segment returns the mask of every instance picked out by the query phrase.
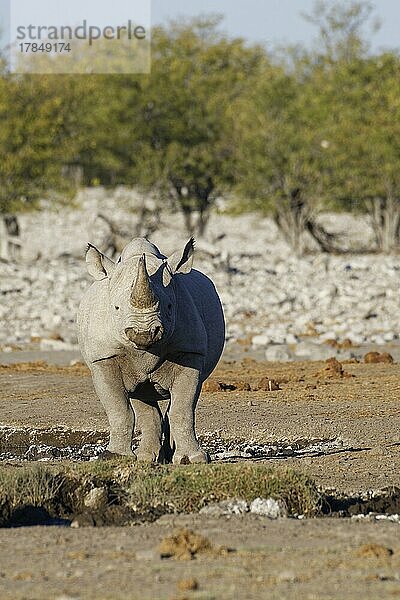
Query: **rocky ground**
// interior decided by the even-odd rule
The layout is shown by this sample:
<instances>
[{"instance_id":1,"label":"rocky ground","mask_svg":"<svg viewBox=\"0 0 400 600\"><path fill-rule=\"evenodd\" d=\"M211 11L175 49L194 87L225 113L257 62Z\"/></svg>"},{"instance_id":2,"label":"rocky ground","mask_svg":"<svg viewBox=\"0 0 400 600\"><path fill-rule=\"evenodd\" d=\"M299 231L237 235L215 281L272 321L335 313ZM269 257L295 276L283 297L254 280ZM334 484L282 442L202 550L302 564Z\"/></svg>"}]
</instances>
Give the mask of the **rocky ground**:
<instances>
[{"instance_id":1,"label":"rocky ground","mask_svg":"<svg viewBox=\"0 0 400 600\"><path fill-rule=\"evenodd\" d=\"M396 343L399 337L400 319L398 291L400 275L400 257L351 253L354 247L372 248L372 233L365 219L331 215L325 216L326 226L332 231L340 231L348 253L341 255L323 255L314 251L301 258L296 257L283 240L271 220L252 215L237 217L213 214L205 240L199 240L195 266L210 275L215 282L222 298L228 325L228 347L239 341L257 355L268 360L321 359L329 357L333 352L323 344L328 340L344 345L339 354L343 359L352 355L348 345ZM43 350L75 348L76 338L74 323L76 311L81 295L90 282L83 260L87 240L102 246L107 233L106 224L95 216L100 212L109 215L127 231L134 231L138 221L138 214L125 212L126 199L121 192L110 199L100 190L93 190L82 195L79 209L21 215L23 249L21 262L17 264L0 263L0 295L4 300L0 307L0 344L7 350L34 342ZM151 236L167 255L185 242L186 237L179 214L165 214L160 229Z\"/></svg>"}]
</instances>

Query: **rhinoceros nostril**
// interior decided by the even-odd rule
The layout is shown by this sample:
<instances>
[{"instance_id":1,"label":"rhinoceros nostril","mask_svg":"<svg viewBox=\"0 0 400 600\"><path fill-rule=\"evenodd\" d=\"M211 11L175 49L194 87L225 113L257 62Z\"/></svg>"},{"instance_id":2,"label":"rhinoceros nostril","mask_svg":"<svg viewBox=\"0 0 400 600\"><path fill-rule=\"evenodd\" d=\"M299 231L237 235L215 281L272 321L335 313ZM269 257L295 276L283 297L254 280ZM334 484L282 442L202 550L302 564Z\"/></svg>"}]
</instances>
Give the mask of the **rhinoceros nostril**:
<instances>
[{"instance_id":1,"label":"rhinoceros nostril","mask_svg":"<svg viewBox=\"0 0 400 600\"><path fill-rule=\"evenodd\" d=\"M163 327L160 325L156 325L151 328L151 332L153 340L154 339L159 339L162 335L163 331Z\"/></svg>"},{"instance_id":2,"label":"rhinoceros nostril","mask_svg":"<svg viewBox=\"0 0 400 600\"><path fill-rule=\"evenodd\" d=\"M133 338L139 334L139 332L137 329L133 328L126 328L125 331L125 333L128 339L133 340Z\"/></svg>"},{"instance_id":3,"label":"rhinoceros nostril","mask_svg":"<svg viewBox=\"0 0 400 600\"><path fill-rule=\"evenodd\" d=\"M162 325L153 325L151 328L143 331L132 327L125 329L125 334L128 339L132 342L141 347L145 347L150 345L161 339L163 334L164 330Z\"/></svg>"}]
</instances>

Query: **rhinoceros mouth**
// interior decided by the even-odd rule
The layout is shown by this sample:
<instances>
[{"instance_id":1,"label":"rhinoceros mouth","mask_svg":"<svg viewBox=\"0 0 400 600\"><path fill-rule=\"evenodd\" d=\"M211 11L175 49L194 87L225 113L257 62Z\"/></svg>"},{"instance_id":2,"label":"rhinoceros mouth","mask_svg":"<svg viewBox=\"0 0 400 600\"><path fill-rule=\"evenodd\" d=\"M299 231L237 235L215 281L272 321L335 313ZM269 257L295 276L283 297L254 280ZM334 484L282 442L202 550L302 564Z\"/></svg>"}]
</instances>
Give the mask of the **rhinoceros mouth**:
<instances>
[{"instance_id":1,"label":"rhinoceros mouth","mask_svg":"<svg viewBox=\"0 0 400 600\"><path fill-rule=\"evenodd\" d=\"M141 331L133 327L129 327L125 330L125 334L128 340L134 344L136 348L141 349L145 349L153 345L159 341L162 337L164 332L164 327L160 324L155 324L149 330Z\"/></svg>"}]
</instances>

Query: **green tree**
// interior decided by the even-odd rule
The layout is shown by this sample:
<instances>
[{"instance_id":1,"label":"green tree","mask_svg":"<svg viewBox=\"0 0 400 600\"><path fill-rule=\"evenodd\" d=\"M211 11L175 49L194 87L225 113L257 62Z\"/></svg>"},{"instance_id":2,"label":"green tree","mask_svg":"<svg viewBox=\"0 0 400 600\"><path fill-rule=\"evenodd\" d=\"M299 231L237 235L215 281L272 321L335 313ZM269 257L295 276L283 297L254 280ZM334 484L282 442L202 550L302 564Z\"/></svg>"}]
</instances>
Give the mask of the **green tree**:
<instances>
[{"instance_id":1,"label":"green tree","mask_svg":"<svg viewBox=\"0 0 400 600\"><path fill-rule=\"evenodd\" d=\"M344 63L338 62L335 69L330 75L331 85L327 102L331 108L326 136L329 141L327 153L334 168L330 175L330 188L339 206L348 210L354 207L369 213L374 230L378 249L388 252L400 243L400 178L398 166L400 158L400 101L398 93L398 85L400 73L400 58L392 52Z\"/></svg>"},{"instance_id":2,"label":"green tree","mask_svg":"<svg viewBox=\"0 0 400 600\"><path fill-rule=\"evenodd\" d=\"M316 221L315 213L320 208L330 208L367 210L371 215L379 248L388 250L398 242L400 225L398 177L399 143L399 102L398 97L399 59L393 52L371 57L363 33L372 14L370 3L355 2L337 3L317 2L311 19L320 27L318 50L294 52L289 48L284 61L272 72L266 71L264 77L245 99L241 119L237 121L239 178L241 193L247 192L252 207L270 211L293 247L300 253L303 249L304 231L311 233L323 250L338 249L335 241Z\"/></svg>"},{"instance_id":3,"label":"green tree","mask_svg":"<svg viewBox=\"0 0 400 600\"><path fill-rule=\"evenodd\" d=\"M331 249L333 241L315 220L315 213L322 200L328 175L326 160L326 120L329 110L315 84L313 69L303 61L294 72L288 71L284 65L273 65L264 71L263 77L242 100L241 117L236 122L238 165L237 179L239 192L247 201L248 206L271 214L289 243L298 254L304 251L304 233L307 229L315 238L323 250Z\"/></svg>"},{"instance_id":4,"label":"green tree","mask_svg":"<svg viewBox=\"0 0 400 600\"><path fill-rule=\"evenodd\" d=\"M373 18L374 4L368 0L341 0L334 2L327 0L316 0L310 13L303 13L304 18L318 28L318 37L316 43L315 54L321 57L323 62L332 61L351 61L355 58L366 55L370 47L369 42L370 34L375 32L380 26L379 18Z\"/></svg>"},{"instance_id":5,"label":"green tree","mask_svg":"<svg viewBox=\"0 0 400 600\"><path fill-rule=\"evenodd\" d=\"M78 157L84 135L80 125L80 117L83 111L83 99L89 95L89 88L81 79L63 76L38 76L30 75L20 76L3 74L0 78L0 150L2 157L0 164L0 212L4 213L20 209L34 207L39 199L50 191L54 193L68 193L73 187L73 180L68 174L68 167L79 164Z\"/></svg>"},{"instance_id":6,"label":"green tree","mask_svg":"<svg viewBox=\"0 0 400 600\"><path fill-rule=\"evenodd\" d=\"M188 232L202 234L206 225L211 207L217 196L232 183L235 154L232 135L233 107L237 99L249 85L249 81L259 70L264 58L264 51L257 47L247 47L241 39L229 40L217 31L218 20L212 19L172 25L169 29L159 28L153 32L152 74L141 81L141 98L139 109L135 112L133 153L134 157L133 179L146 188L157 188L163 198L171 198L182 211ZM198 214L198 222L194 222L194 213Z\"/></svg>"},{"instance_id":7,"label":"green tree","mask_svg":"<svg viewBox=\"0 0 400 600\"><path fill-rule=\"evenodd\" d=\"M398 84L400 72L400 58L396 52L385 52L375 56L371 54L366 30L376 30L377 22L372 20L373 6L370 2L340 2L332 4L318 1L311 19L319 28L319 41L323 43L324 53L314 52L312 70L315 88L318 92L321 102L329 108L324 124L326 141L325 163L328 176L324 190L339 208L349 210L355 209L368 212L373 226L377 249L387 252L400 244L400 186L397 166L400 158L399 131L400 104L398 96Z\"/></svg>"}]
</instances>

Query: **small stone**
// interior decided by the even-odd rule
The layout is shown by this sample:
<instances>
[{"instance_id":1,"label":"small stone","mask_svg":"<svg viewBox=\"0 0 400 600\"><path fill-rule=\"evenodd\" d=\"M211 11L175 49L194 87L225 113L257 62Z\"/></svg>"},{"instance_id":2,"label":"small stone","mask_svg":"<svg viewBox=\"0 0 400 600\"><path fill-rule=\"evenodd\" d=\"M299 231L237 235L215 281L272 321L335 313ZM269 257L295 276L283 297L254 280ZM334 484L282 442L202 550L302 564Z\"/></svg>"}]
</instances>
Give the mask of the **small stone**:
<instances>
[{"instance_id":1,"label":"small stone","mask_svg":"<svg viewBox=\"0 0 400 600\"><path fill-rule=\"evenodd\" d=\"M84 362L80 360L74 359L69 362L69 366L72 367L82 367L84 368L86 366Z\"/></svg>"},{"instance_id":2,"label":"small stone","mask_svg":"<svg viewBox=\"0 0 400 600\"><path fill-rule=\"evenodd\" d=\"M273 498L255 498L250 505L250 512L258 515L267 517L271 519L275 519L287 516L287 511L285 507L282 502L274 500Z\"/></svg>"},{"instance_id":3,"label":"small stone","mask_svg":"<svg viewBox=\"0 0 400 600\"><path fill-rule=\"evenodd\" d=\"M279 344L275 345L272 345L267 348L265 352L265 360L272 362L288 362L292 360L292 355L286 344Z\"/></svg>"},{"instance_id":4,"label":"small stone","mask_svg":"<svg viewBox=\"0 0 400 600\"><path fill-rule=\"evenodd\" d=\"M282 571L276 578L277 583L292 583L296 582L297 579L295 574L291 571Z\"/></svg>"},{"instance_id":5,"label":"small stone","mask_svg":"<svg viewBox=\"0 0 400 600\"><path fill-rule=\"evenodd\" d=\"M212 517L216 517L230 515L239 515L247 513L249 511L249 507L246 501L238 499L233 499L210 504L199 510L200 514L206 515Z\"/></svg>"},{"instance_id":6,"label":"small stone","mask_svg":"<svg viewBox=\"0 0 400 600\"><path fill-rule=\"evenodd\" d=\"M259 335L254 335L251 341L253 346L266 346L271 343L271 335L261 334Z\"/></svg>"}]
</instances>

